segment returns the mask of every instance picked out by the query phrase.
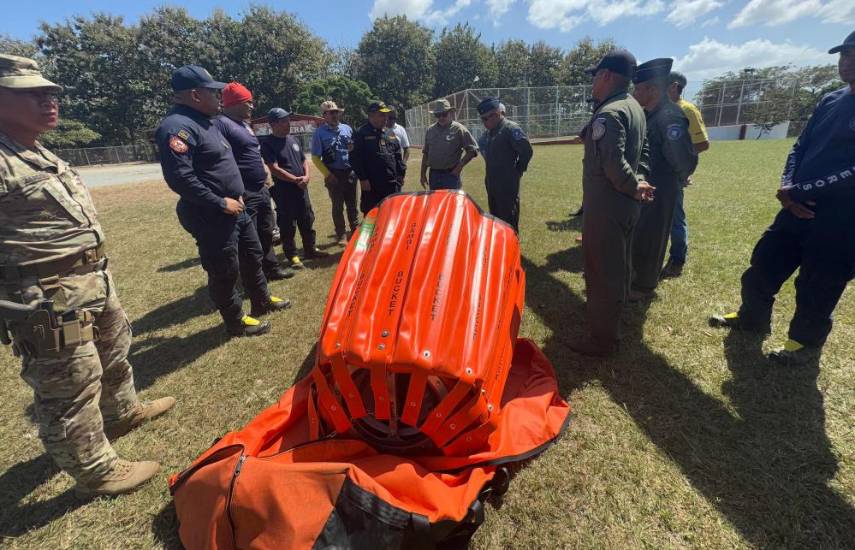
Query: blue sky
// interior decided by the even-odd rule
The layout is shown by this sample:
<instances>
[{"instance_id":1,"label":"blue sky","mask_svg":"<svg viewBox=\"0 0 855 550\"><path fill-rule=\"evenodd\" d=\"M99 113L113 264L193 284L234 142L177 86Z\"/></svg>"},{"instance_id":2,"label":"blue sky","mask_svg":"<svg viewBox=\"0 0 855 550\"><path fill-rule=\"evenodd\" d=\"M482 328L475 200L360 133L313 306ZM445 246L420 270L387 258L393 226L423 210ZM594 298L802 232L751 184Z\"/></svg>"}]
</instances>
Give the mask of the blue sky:
<instances>
[{"instance_id":1,"label":"blue sky","mask_svg":"<svg viewBox=\"0 0 855 550\"><path fill-rule=\"evenodd\" d=\"M655 57L675 57L675 68L685 71L691 80L700 80L728 70L790 63L804 65L836 62L836 57L824 53L855 29L855 0L438 0L292 0L266 3L277 9L294 13L332 46L355 46L361 36L371 25L372 18L384 14L405 14L434 29L467 21L481 32L485 42L499 42L506 39L541 40L567 49L585 35L598 39L613 38L632 51L640 61ZM37 34L40 21L59 22L72 15L104 11L133 21L165 2L138 0L132 3L98 0L79 2L43 0L35 3L10 1L4 8L0 32L19 38L29 38ZM222 3L196 0L185 0L179 4L201 19L219 8L236 17L249 6L249 2Z\"/></svg>"}]
</instances>

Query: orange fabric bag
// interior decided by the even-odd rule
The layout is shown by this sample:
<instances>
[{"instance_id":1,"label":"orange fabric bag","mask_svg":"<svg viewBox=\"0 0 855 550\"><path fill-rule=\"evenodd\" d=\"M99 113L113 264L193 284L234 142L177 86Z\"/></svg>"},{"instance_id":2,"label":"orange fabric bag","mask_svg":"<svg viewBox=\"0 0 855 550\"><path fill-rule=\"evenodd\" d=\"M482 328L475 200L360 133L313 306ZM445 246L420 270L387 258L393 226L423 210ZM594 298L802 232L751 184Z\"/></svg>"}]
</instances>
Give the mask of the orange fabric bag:
<instances>
[{"instance_id":1,"label":"orange fabric bag","mask_svg":"<svg viewBox=\"0 0 855 550\"><path fill-rule=\"evenodd\" d=\"M369 214L342 257L326 306L315 365L312 372L241 430L227 434L187 469L169 479L186 548L428 548L466 545L483 517L482 501L490 491L504 491L509 480L505 466L542 453L561 433L569 420L569 405L561 398L551 364L532 341L517 338L524 300L524 281L517 239L511 227L483 213L464 192L441 192L391 195Z\"/></svg>"}]
</instances>

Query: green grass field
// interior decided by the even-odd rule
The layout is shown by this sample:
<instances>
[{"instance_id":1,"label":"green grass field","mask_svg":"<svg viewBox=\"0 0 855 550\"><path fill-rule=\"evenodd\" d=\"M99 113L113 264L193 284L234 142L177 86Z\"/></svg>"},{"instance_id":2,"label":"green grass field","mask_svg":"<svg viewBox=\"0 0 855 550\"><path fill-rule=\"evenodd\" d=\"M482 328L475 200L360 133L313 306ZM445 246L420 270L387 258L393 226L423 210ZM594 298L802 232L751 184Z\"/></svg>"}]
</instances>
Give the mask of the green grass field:
<instances>
[{"instance_id":1,"label":"green grass field","mask_svg":"<svg viewBox=\"0 0 855 550\"><path fill-rule=\"evenodd\" d=\"M520 334L535 340L554 363L563 393L574 408L574 419L565 437L516 476L503 500L487 507L486 521L475 537L473 548L805 548L851 548L855 542L855 436L852 419L855 396L855 299L850 288L838 308L836 325L819 364L798 368L772 368L760 352L783 342L794 301L791 281L783 288L776 309L773 335L765 342L708 328L706 316L738 305L739 281L755 242L776 211L774 192L790 142L717 143L704 156L686 199L690 228L690 257L684 277L661 284L656 301L627 309L623 325L629 343L613 360L584 360L570 351L567 342L583 333L582 252L574 242L581 221L567 216L581 201L581 146L539 146L523 183L521 237L528 282L527 307ZM0 353L0 532L2 544L15 548L178 548L177 525L167 488L167 475L183 468L218 437L241 426L279 397L309 364L336 258L314 263L292 280L271 283L274 293L292 298L294 309L272 315L273 333L262 338L228 340L208 299L192 239L179 226L174 211L176 199L163 182L98 189L94 195L108 239L110 264L135 333L131 357L141 397L176 396L175 411L117 441L117 451L128 459L160 459L165 467L155 481L133 495L82 503L73 498L71 478L59 472L43 452L32 418L31 394L9 349ZM320 245L332 243L329 201L318 178L311 183ZM464 173L465 188L484 206L483 162L478 158ZM412 162L407 189L417 188L417 164Z\"/></svg>"}]
</instances>

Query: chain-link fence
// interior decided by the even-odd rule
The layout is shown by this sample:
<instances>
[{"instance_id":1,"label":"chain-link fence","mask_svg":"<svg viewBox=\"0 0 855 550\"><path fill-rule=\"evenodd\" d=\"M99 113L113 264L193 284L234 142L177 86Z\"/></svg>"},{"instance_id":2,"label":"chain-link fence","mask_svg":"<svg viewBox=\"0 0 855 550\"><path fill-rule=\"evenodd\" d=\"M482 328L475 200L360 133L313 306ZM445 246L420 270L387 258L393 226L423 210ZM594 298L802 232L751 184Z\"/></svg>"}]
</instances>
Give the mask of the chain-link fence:
<instances>
[{"instance_id":1,"label":"chain-link fence","mask_svg":"<svg viewBox=\"0 0 855 550\"><path fill-rule=\"evenodd\" d=\"M533 141L546 141L557 138L576 136L588 121L591 113L591 86L552 86L548 87L489 88L464 90L444 97L456 108L455 119L467 126L477 138L484 130L475 108L484 97L497 97L504 103L508 117L521 125ZM790 136L801 128L804 116L793 109L797 93L801 89L800 82L790 80L761 80L746 79L724 82L711 86L695 85L687 88L701 89L691 99L697 104L708 127L721 127L740 126L761 127L766 134L777 124L782 125L781 131L786 135L788 121ZM406 110L407 129L411 143L417 146L423 145L425 130L436 121L426 103ZM744 136L744 130L735 134Z\"/></svg>"},{"instance_id":2,"label":"chain-link fence","mask_svg":"<svg viewBox=\"0 0 855 550\"><path fill-rule=\"evenodd\" d=\"M126 145L75 149L62 149L55 151L55 154L73 166L84 166L104 164L113 164L133 162L154 162L158 160L156 148L152 143L140 142Z\"/></svg>"}]
</instances>

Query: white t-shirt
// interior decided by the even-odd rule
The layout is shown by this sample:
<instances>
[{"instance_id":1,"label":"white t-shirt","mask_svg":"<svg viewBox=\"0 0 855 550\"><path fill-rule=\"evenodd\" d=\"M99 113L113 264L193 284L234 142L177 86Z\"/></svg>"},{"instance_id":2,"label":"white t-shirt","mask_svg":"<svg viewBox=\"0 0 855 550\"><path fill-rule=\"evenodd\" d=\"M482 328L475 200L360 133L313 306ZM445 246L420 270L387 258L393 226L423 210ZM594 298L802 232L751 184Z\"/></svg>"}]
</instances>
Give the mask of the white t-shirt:
<instances>
[{"instance_id":1,"label":"white t-shirt","mask_svg":"<svg viewBox=\"0 0 855 550\"><path fill-rule=\"evenodd\" d=\"M404 127L396 123L391 129L394 133L398 140L402 149L410 148L410 145L408 135Z\"/></svg>"}]
</instances>

